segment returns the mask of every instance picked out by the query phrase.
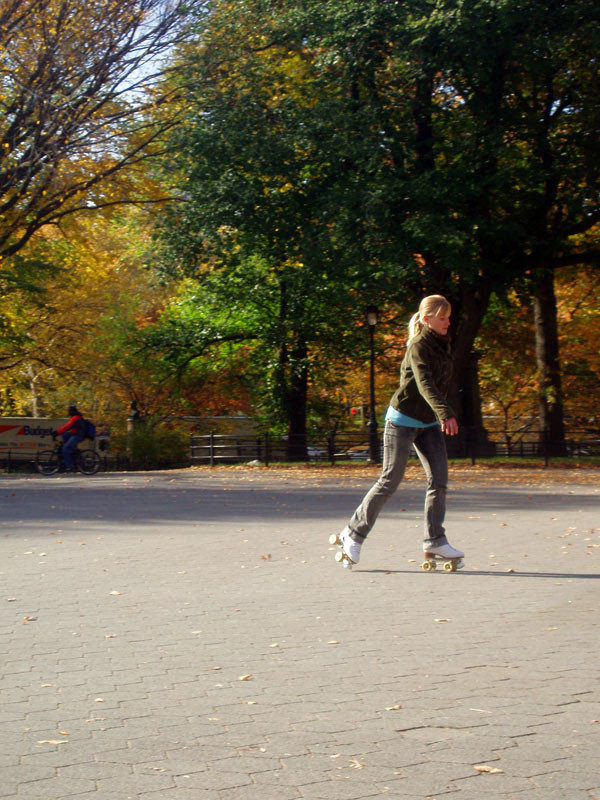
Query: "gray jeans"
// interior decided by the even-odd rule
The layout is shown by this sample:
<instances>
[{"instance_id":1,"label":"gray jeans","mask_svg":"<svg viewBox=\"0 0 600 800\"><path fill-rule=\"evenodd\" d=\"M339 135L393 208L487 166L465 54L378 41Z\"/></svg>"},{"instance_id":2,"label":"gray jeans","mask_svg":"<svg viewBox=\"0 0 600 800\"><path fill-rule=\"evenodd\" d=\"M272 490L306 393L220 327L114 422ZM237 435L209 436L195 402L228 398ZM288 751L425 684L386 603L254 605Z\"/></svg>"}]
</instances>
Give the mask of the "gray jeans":
<instances>
[{"instance_id":1,"label":"gray jeans","mask_svg":"<svg viewBox=\"0 0 600 800\"><path fill-rule=\"evenodd\" d=\"M403 477L412 445L415 449L427 476L427 488L425 500L424 529L424 549L429 546L438 546L447 542L443 525L445 513L448 472L446 446L440 426L434 426L426 428L414 428L394 425L391 421L386 421L384 431L384 452L382 474L355 511L348 525L352 538L359 542L364 540L372 528L383 506L398 487Z\"/></svg>"}]
</instances>

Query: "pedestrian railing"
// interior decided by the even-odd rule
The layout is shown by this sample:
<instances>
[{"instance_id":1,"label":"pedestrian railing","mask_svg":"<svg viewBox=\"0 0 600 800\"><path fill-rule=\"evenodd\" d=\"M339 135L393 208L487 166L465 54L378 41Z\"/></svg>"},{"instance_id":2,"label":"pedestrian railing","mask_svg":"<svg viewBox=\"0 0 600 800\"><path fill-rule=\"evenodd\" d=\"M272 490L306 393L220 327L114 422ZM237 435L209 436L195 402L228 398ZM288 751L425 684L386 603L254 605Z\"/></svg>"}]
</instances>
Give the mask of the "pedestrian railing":
<instances>
[{"instance_id":1,"label":"pedestrian railing","mask_svg":"<svg viewBox=\"0 0 600 800\"><path fill-rule=\"evenodd\" d=\"M289 437L266 432L259 435L211 434L190 436L188 464L227 464L257 462L263 464L293 462L320 462L333 464L341 462L370 462L370 445L368 429L350 431L314 432L306 436ZM551 460L559 457L582 460L600 457L600 430L571 429L565 441L557 442L542 433L532 432L487 430L484 435L464 428L458 437L446 437L449 458L468 459L473 463L493 457L521 459L525 458L542 459L547 465ZM36 452L8 451L0 452L0 469L7 471L21 471L35 467ZM103 453L102 470L168 468L176 465L151 462L133 463L129 457ZM379 452L383 454L382 441Z\"/></svg>"},{"instance_id":2,"label":"pedestrian railing","mask_svg":"<svg viewBox=\"0 0 600 800\"><path fill-rule=\"evenodd\" d=\"M332 463L342 460L366 461L369 457L369 436L363 432L353 432L322 434L308 437L298 436L294 437L278 435L266 432L257 436L223 435L212 433L205 435L192 435L190 442L190 457L192 462L197 464L206 463L210 464L244 462L255 460L267 465L274 462L299 461L328 461Z\"/></svg>"},{"instance_id":3,"label":"pedestrian railing","mask_svg":"<svg viewBox=\"0 0 600 800\"><path fill-rule=\"evenodd\" d=\"M369 431L355 431L335 431L327 434L319 433L293 437L277 435L268 432L255 436L209 434L192 436L190 440L190 457L193 464L235 463L256 461L267 465L274 462L301 461L328 462L332 464L341 461L369 462L370 458ZM542 433L534 432L529 433L488 431L485 436L476 436L474 431L466 430L462 436L447 438L448 455L452 458L468 458L474 463L478 460L493 457L528 458L541 458L547 463L551 458L562 457L573 458L600 457L600 431L581 431L562 442L553 441ZM381 441L379 452L383 453Z\"/></svg>"}]
</instances>

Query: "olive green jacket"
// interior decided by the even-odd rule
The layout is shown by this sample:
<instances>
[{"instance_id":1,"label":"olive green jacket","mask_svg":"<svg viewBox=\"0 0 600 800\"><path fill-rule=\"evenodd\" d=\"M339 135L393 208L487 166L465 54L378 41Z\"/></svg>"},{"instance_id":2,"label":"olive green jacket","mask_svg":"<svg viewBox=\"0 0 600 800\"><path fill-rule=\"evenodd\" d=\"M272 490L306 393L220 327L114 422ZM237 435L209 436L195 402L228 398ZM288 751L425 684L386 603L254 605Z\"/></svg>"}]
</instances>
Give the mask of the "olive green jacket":
<instances>
[{"instance_id":1,"label":"olive green jacket","mask_svg":"<svg viewBox=\"0 0 600 800\"><path fill-rule=\"evenodd\" d=\"M401 365L399 387L389 403L396 410L424 423L440 422L456 416L455 412L448 403L446 397L452 373L452 359L449 336L441 336L429 328L425 328L409 342L406 353Z\"/></svg>"}]
</instances>

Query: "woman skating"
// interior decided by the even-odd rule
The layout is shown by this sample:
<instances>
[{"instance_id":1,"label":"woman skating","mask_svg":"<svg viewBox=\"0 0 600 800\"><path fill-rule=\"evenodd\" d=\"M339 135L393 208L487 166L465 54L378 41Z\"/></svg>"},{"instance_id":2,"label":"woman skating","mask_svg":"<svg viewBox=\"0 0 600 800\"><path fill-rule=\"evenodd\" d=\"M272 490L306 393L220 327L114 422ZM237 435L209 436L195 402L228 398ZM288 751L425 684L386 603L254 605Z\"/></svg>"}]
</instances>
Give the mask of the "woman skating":
<instances>
[{"instance_id":1,"label":"woman skating","mask_svg":"<svg viewBox=\"0 0 600 800\"><path fill-rule=\"evenodd\" d=\"M444 434L454 435L459 431L456 416L446 398L452 372L452 360L448 332L451 309L450 303L439 294L423 298L417 313L410 320L406 353L401 366L399 387L392 398L386 415L382 474L355 511L350 521L338 537L332 537L340 546L340 555L336 557L348 566L359 562L361 547L372 528L384 504L395 491L403 478L411 447L415 449L427 476L427 488L425 502L423 551L431 562L436 558L453 560L453 568L463 565L460 561L464 554L449 544L443 525L445 514L448 471Z\"/></svg>"}]
</instances>

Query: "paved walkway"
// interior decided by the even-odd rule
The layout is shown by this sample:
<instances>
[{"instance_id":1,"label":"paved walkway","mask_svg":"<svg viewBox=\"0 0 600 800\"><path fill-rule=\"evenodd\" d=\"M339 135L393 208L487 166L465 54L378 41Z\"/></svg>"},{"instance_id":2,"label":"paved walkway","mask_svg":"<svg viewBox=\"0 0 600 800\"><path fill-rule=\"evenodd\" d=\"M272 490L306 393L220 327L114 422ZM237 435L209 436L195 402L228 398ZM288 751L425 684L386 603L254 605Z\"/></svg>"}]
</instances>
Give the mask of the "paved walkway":
<instances>
[{"instance_id":1,"label":"paved walkway","mask_svg":"<svg viewBox=\"0 0 600 800\"><path fill-rule=\"evenodd\" d=\"M296 800L359 800L363 798L448 798L452 800L587 800L600 798L600 713L598 603L600 584L600 483L549 483L547 487L455 480L447 524L451 541L467 553L467 569L455 574L425 573L418 568L423 482L409 479L384 511L354 572L335 564L327 536L340 529L372 480L350 472L313 478L297 473L261 469L62 477L0 476L0 642L4 659L0 737L0 797L22 800Z\"/></svg>"}]
</instances>

